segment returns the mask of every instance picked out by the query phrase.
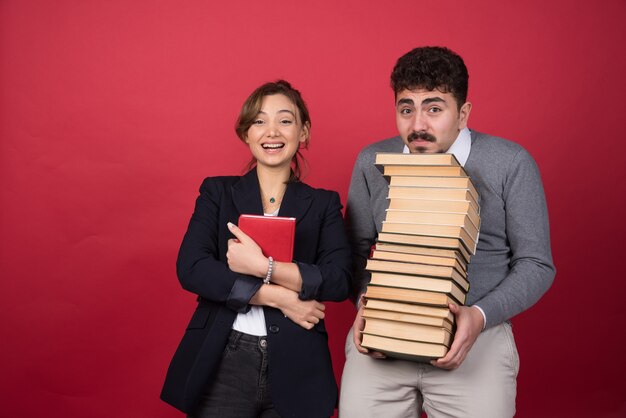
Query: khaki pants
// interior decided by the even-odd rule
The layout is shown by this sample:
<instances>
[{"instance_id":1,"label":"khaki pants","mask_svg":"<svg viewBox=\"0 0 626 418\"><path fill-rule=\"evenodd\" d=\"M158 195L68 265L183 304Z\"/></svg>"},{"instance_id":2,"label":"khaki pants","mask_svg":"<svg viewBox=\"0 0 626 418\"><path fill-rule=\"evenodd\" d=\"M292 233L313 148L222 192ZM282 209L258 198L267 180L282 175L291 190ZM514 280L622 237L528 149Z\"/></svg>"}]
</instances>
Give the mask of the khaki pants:
<instances>
[{"instance_id":1,"label":"khaki pants","mask_svg":"<svg viewBox=\"0 0 626 418\"><path fill-rule=\"evenodd\" d=\"M441 418L446 417L503 418L515 416L516 380L519 368L519 359L510 323L503 323L482 332L459 369L451 371L439 369L428 364L392 359L374 359L358 352L354 346L351 329L346 342L346 360L342 378L339 411L339 418L364 418L368 417L403 418L418 418L424 409L429 418Z\"/></svg>"}]
</instances>

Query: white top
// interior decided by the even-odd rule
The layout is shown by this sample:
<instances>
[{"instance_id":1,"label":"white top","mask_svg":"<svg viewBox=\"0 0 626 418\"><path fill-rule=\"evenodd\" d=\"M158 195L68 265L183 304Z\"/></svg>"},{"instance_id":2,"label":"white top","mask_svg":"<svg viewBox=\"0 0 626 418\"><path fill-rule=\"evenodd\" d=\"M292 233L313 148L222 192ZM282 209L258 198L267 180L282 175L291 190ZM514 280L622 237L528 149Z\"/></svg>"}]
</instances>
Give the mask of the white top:
<instances>
[{"instance_id":1,"label":"white top","mask_svg":"<svg viewBox=\"0 0 626 418\"><path fill-rule=\"evenodd\" d=\"M263 307L254 305L247 313L238 313L234 323L233 324L232 329L247 334L257 336L266 336L267 334L266 326ZM277 216L279 209L278 209L272 214L264 213L265 216Z\"/></svg>"}]
</instances>

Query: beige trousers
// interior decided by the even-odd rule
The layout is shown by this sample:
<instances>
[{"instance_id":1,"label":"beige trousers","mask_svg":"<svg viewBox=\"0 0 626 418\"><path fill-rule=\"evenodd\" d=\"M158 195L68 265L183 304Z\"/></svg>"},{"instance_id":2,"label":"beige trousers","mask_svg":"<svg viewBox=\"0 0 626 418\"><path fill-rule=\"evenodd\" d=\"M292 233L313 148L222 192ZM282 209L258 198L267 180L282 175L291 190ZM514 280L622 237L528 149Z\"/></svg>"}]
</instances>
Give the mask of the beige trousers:
<instances>
[{"instance_id":1,"label":"beige trousers","mask_svg":"<svg viewBox=\"0 0 626 418\"><path fill-rule=\"evenodd\" d=\"M339 410L339 418L418 418L424 409L429 418L453 417L458 418L500 418L513 417L515 413L516 381L519 368L519 359L510 323L503 323L482 332L460 367L452 371L443 370L427 364L393 359L374 359L357 351L352 340L352 329L348 334L346 345L346 361L342 377Z\"/></svg>"}]
</instances>

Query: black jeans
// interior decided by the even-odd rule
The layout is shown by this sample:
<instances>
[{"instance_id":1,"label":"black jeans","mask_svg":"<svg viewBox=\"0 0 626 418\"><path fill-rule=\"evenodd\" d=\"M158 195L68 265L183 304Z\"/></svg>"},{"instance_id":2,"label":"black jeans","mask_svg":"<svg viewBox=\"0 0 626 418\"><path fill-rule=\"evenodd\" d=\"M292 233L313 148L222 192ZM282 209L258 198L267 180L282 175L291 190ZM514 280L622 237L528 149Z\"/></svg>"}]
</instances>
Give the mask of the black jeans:
<instances>
[{"instance_id":1,"label":"black jeans","mask_svg":"<svg viewBox=\"0 0 626 418\"><path fill-rule=\"evenodd\" d=\"M274 408L268 393L267 380L268 357L266 337L257 337L232 330L220 365L214 378L209 384L199 404L190 418L280 418Z\"/></svg>"}]
</instances>

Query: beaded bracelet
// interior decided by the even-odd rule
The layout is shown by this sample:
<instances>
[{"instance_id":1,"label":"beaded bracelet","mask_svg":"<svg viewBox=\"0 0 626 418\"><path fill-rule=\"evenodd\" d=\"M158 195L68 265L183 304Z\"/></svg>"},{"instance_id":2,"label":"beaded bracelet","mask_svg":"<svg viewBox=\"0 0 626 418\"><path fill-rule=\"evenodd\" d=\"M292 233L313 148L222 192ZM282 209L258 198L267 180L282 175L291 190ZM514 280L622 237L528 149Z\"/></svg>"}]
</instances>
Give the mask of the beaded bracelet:
<instances>
[{"instance_id":1,"label":"beaded bracelet","mask_svg":"<svg viewBox=\"0 0 626 418\"><path fill-rule=\"evenodd\" d=\"M266 276L263 281L264 284L269 284L273 271L274 265L274 261L272 257L270 256L268 257L269 263L268 270Z\"/></svg>"}]
</instances>

